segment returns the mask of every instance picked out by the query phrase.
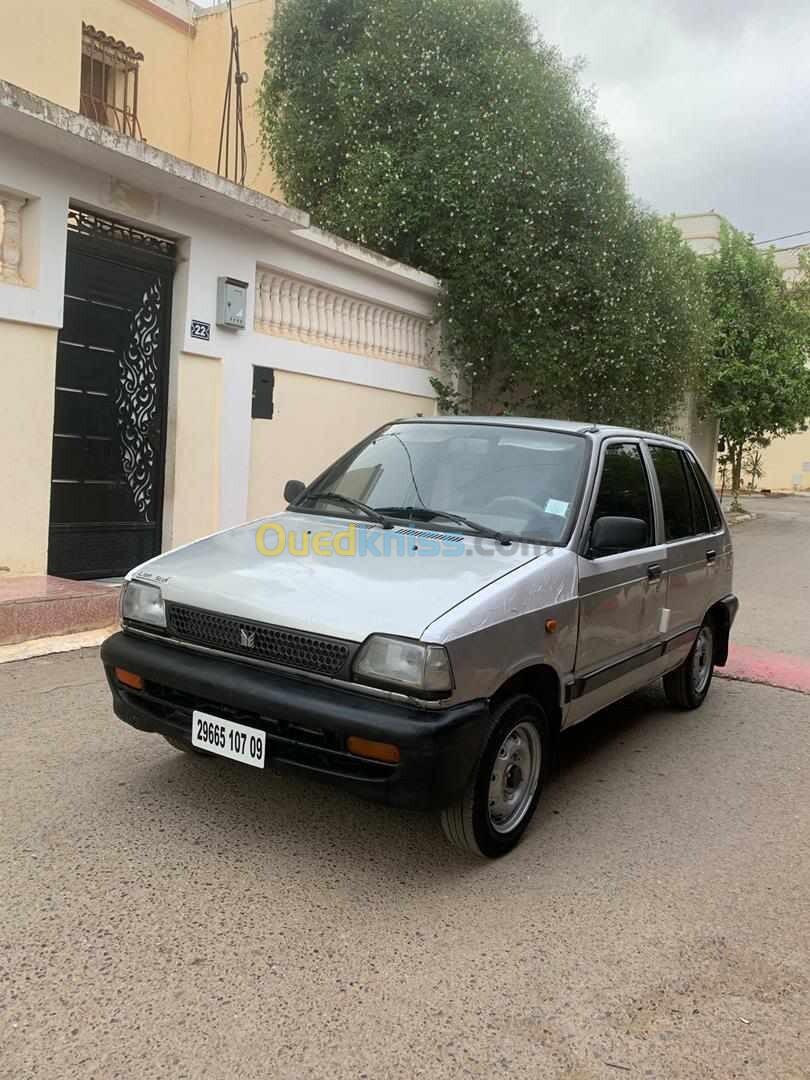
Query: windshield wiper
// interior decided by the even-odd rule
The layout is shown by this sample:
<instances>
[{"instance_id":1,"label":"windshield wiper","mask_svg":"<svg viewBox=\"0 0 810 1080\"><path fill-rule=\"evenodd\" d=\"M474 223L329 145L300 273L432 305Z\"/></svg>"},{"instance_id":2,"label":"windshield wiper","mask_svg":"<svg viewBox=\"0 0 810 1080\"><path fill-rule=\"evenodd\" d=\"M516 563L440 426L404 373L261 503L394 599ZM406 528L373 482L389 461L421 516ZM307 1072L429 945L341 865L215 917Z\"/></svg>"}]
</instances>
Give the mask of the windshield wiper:
<instances>
[{"instance_id":1,"label":"windshield wiper","mask_svg":"<svg viewBox=\"0 0 810 1080\"><path fill-rule=\"evenodd\" d=\"M447 511L434 509L426 507L385 507L379 509L379 513L385 513L397 516L406 516L415 520L427 522L439 517L456 523L463 526L478 535L493 539L504 546L512 545L512 540L504 534L470 519Z\"/></svg>"},{"instance_id":2,"label":"windshield wiper","mask_svg":"<svg viewBox=\"0 0 810 1080\"><path fill-rule=\"evenodd\" d=\"M359 500L337 493L328 493L311 493L304 496L300 501L304 503L314 501L326 501L344 505L362 512L371 520L388 529L394 528L393 523L376 510Z\"/></svg>"}]
</instances>

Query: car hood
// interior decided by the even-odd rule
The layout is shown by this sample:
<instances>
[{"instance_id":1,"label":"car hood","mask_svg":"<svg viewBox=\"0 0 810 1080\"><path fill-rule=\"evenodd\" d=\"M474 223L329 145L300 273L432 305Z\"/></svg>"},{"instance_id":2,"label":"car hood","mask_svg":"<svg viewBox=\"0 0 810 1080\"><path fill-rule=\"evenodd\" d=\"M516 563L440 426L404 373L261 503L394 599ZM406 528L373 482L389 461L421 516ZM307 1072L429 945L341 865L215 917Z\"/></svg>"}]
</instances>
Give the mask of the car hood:
<instances>
[{"instance_id":1,"label":"car hood","mask_svg":"<svg viewBox=\"0 0 810 1080\"><path fill-rule=\"evenodd\" d=\"M373 632L419 638L431 622L478 591L550 549L528 544L501 545L490 539L439 533L420 527L387 530L314 515L286 512L219 533L158 557L134 569L128 577L159 583L165 600L247 619L360 642ZM351 554L301 555L290 552L289 536L312 543L316 534L327 537L322 543ZM279 525L288 539L278 554L262 554L278 546Z\"/></svg>"}]
</instances>

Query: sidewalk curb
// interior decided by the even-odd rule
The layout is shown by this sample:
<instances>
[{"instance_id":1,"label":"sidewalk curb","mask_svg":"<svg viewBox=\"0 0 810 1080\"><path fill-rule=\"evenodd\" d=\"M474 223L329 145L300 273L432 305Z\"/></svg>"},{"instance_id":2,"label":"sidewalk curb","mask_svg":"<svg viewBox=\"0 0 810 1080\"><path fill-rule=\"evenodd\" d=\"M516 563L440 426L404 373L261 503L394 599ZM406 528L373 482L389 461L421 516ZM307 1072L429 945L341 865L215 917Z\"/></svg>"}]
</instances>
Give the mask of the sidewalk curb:
<instances>
[{"instance_id":1,"label":"sidewalk curb","mask_svg":"<svg viewBox=\"0 0 810 1080\"><path fill-rule=\"evenodd\" d=\"M119 629L117 622L105 627L72 634L40 638L18 643L0 646L0 665L12 662L99 646L106 638Z\"/></svg>"},{"instance_id":2,"label":"sidewalk curb","mask_svg":"<svg viewBox=\"0 0 810 1080\"><path fill-rule=\"evenodd\" d=\"M734 681L761 684L810 695L810 659L803 657L775 652L760 648L742 645L731 645L727 666L716 671L718 677Z\"/></svg>"}]
</instances>

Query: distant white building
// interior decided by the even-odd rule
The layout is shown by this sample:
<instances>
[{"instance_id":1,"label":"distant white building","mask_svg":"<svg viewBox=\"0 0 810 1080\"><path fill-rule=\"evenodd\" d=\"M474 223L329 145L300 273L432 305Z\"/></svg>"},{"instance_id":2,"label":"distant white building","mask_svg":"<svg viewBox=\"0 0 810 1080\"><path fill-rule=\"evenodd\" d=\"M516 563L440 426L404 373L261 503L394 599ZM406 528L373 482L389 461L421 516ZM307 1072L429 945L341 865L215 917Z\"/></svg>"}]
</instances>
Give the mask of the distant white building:
<instances>
[{"instance_id":1,"label":"distant white building","mask_svg":"<svg viewBox=\"0 0 810 1080\"><path fill-rule=\"evenodd\" d=\"M775 441L762 452L762 474L757 486L774 490L810 490L810 431L795 434ZM701 255L711 255L719 250L721 225L728 220L714 211L702 213L676 216L674 222L694 251ZM686 412L680 426L684 436L695 444L704 462L708 460L710 442L716 442L717 426L712 420L699 420L694 400L690 398ZM810 250L810 244L774 249L776 263L789 283L799 277L799 262L801 251Z\"/></svg>"}]
</instances>

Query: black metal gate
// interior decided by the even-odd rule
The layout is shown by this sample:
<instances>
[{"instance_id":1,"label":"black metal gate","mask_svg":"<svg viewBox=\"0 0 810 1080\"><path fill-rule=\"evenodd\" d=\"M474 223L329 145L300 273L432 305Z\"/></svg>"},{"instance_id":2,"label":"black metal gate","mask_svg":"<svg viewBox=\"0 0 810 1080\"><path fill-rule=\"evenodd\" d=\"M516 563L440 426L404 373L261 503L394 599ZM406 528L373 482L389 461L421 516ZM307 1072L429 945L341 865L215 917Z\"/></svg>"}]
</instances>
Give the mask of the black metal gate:
<instances>
[{"instance_id":1,"label":"black metal gate","mask_svg":"<svg viewBox=\"0 0 810 1080\"><path fill-rule=\"evenodd\" d=\"M97 578L118 576L160 551L163 496L171 293L176 251L174 242L76 208L69 210L64 319L57 350L48 573L68 578Z\"/></svg>"}]
</instances>

